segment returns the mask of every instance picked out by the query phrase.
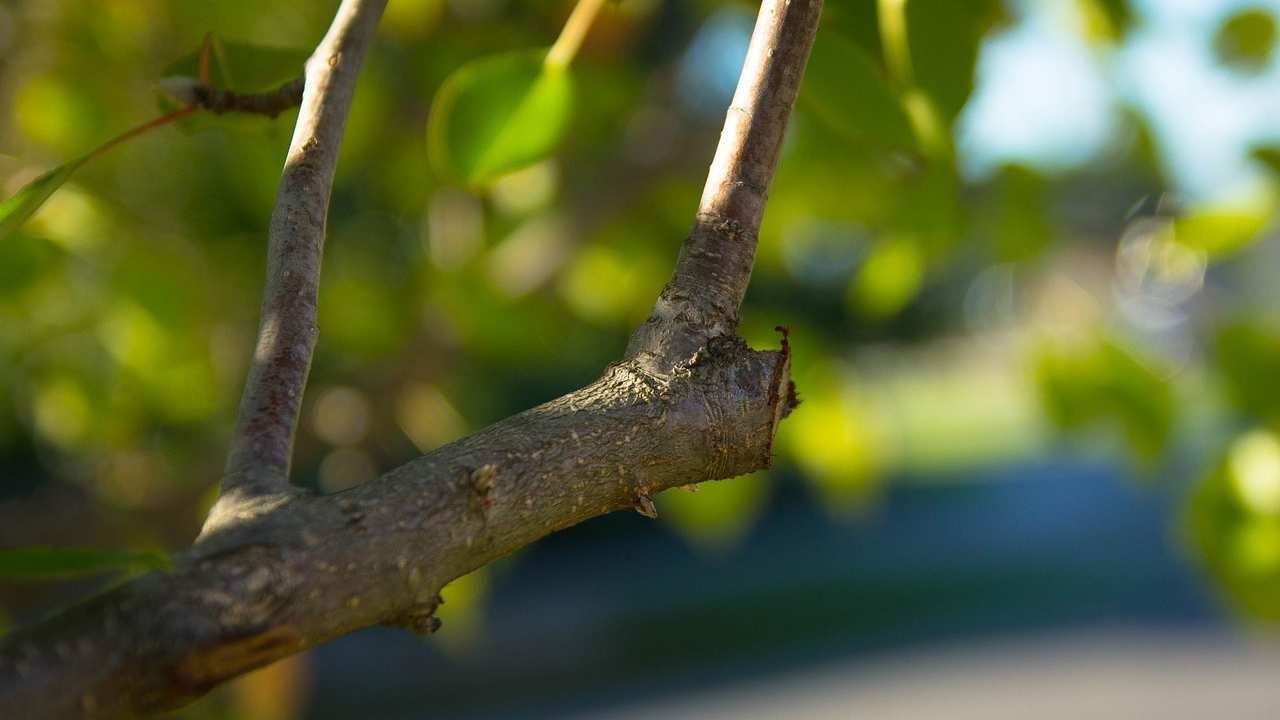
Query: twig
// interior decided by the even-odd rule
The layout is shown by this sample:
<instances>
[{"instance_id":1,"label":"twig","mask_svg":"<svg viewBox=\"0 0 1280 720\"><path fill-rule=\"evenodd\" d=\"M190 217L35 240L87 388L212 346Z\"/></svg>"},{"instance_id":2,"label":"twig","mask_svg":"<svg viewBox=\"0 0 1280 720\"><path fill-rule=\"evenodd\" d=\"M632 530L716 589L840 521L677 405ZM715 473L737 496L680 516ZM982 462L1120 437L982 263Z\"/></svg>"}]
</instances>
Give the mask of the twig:
<instances>
[{"instance_id":1,"label":"twig","mask_svg":"<svg viewBox=\"0 0 1280 720\"><path fill-rule=\"evenodd\" d=\"M217 114L222 114L231 112L262 115L273 117L284 111L299 105L302 99L305 86L305 77L299 77L282 84L276 89L260 93L242 93L214 87L203 81L185 77L166 77L158 83L165 92L187 105Z\"/></svg>"},{"instance_id":2,"label":"twig","mask_svg":"<svg viewBox=\"0 0 1280 720\"><path fill-rule=\"evenodd\" d=\"M386 2L382 0L343 0L328 32L306 65L306 86L270 226L267 270L258 339L241 403L222 484L222 497L205 527L215 526L241 512L237 502L258 496L287 493L292 444L317 334L317 308L319 277L330 194L345 123L361 65Z\"/></svg>"},{"instance_id":3,"label":"twig","mask_svg":"<svg viewBox=\"0 0 1280 720\"><path fill-rule=\"evenodd\" d=\"M172 123L195 112L198 108L187 104L187 106L165 114L119 135L109 140L96 148L83 158L81 162L97 157L114 147L124 142L155 128Z\"/></svg>"},{"instance_id":4,"label":"twig","mask_svg":"<svg viewBox=\"0 0 1280 720\"><path fill-rule=\"evenodd\" d=\"M578 0L559 36L546 55L545 62L548 67L557 68L567 67L577 53L596 15L603 4L604 0Z\"/></svg>"},{"instance_id":5,"label":"twig","mask_svg":"<svg viewBox=\"0 0 1280 720\"><path fill-rule=\"evenodd\" d=\"M274 117L281 112L299 105L302 100L305 83L305 77L300 77L283 84L275 90L263 93L241 93L209 87L201 87L197 92L197 99L202 108L216 114L232 112L258 114Z\"/></svg>"}]
</instances>

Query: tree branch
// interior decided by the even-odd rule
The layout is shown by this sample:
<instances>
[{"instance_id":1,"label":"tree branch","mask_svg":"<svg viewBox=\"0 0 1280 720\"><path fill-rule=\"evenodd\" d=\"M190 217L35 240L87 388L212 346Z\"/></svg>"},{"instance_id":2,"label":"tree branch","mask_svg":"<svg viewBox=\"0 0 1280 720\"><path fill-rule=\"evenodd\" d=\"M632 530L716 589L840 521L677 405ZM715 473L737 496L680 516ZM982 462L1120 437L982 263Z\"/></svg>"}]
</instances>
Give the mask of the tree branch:
<instances>
[{"instance_id":1,"label":"tree branch","mask_svg":"<svg viewBox=\"0 0 1280 720\"><path fill-rule=\"evenodd\" d=\"M265 115L274 118L279 113L301 104L306 84L305 76L281 84L277 89L262 93L241 93L204 86L197 87L194 91L199 104L203 109L218 114L233 112Z\"/></svg>"},{"instance_id":2,"label":"tree branch","mask_svg":"<svg viewBox=\"0 0 1280 720\"><path fill-rule=\"evenodd\" d=\"M816 33L822 5L820 0L796 0L789 2L766 1L761 6L742 71L709 173L692 231L683 244L672 279L662 292L648 321L635 332L625 353L653 372L665 372L714 338L736 333L738 314L752 271L758 233L771 181L778 163L789 118Z\"/></svg>"},{"instance_id":3,"label":"tree branch","mask_svg":"<svg viewBox=\"0 0 1280 720\"><path fill-rule=\"evenodd\" d=\"M43 625L15 632L0 650L0 717L71 718L92 707L96 717L125 717L177 707L231 677L354 630L380 623L402 625L421 632L433 631L437 594L447 582L550 533L607 512L628 508L657 492L693 481L725 478L765 467L784 404L778 399L788 371L783 353L749 351L740 341L724 339L678 377L662 382L625 364L613 367L592 385L504 421L410 463L369 484L336 495L293 497L267 513L210 534L177 562L173 575L152 574L98 597Z\"/></svg>"},{"instance_id":4,"label":"tree branch","mask_svg":"<svg viewBox=\"0 0 1280 720\"><path fill-rule=\"evenodd\" d=\"M335 73L308 91L281 192L282 208L273 224L273 247L261 346L237 435L242 463L231 466L220 505L236 494L262 493L252 502L213 513L196 545L176 559L172 574L150 573L40 624L15 631L0 646L0 718L128 717L174 708L249 670L371 624L395 624L425 633L435 629L438 592L446 583L550 533L619 508L651 509L650 496L671 487L743 474L769 466L776 428L794 404L785 334L781 351L752 351L733 333L767 188L820 10L821 0L766 0L734 103L694 232L683 248L677 270L647 326L668 326L590 385L423 456L366 485L327 497L286 491L287 455L311 346L314 342L314 289L328 188L342 119L314 106L349 75ZM372 20L349 17L368 4L346 0L329 38L372 32ZM356 46L334 41L334 67L349 62ZM288 318L303 318L302 332L289 335ZM350 85L344 80L342 105L350 100Z\"/></svg>"},{"instance_id":5,"label":"tree branch","mask_svg":"<svg viewBox=\"0 0 1280 720\"><path fill-rule=\"evenodd\" d=\"M242 503L252 498L287 493L292 443L318 332L316 320L320 269L330 194L340 145L360 68L387 0L343 0L327 33L307 63L301 108L286 161L269 232L268 263L258 338L234 430L222 484L222 498L209 521L215 526L247 511Z\"/></svg>"}]
</instances>

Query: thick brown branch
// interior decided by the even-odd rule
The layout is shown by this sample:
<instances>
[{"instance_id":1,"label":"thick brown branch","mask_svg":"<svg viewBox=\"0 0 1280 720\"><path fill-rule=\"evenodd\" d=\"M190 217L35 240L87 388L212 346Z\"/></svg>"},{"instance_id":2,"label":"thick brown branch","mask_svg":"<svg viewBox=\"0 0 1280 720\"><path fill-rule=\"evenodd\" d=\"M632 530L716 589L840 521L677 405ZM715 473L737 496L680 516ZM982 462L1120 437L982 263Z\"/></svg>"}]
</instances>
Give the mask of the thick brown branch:
<instances>
[{"instance_id":1,"label":"thick brown branch","mask_svg":"<svg viewBox=\"0 0 1280 720\"><path fill-rule=\"evenodd\" d=\"M258 339L234 431L222 485L223 496L210 520L215 524L237 517L248 498L287 492L290 459L295 429L317 336L317 305L320 267L331 188L343 132L361 64L374 34L386 0L343 0L330 29L307 64L305 90L270 226L267 273Z\"/></svg>"},{"instance_id":2,"label":"thick brown branch","mask_svg":"<svg viewBox=\"0 0 1280 720\"><path fill-rule=\"evenodd\" d=\"M788 122L818 26L823 0L766 0L762 3L738 84L707 179L694 227L682 247L673 278L660 296L648 321L633 335L626 352L653 372L665 372L706 344L711 338L734 335L754 261L756 242L770 184L779 159Z\"/></svg>"},{"instance_id":3,"label":"thick brown branch","mask_svg":"<svg viewBox=\"0 0 1280 720\"><path fill-rule=\"evenodd\" d=\"M125 717L179 706L228 678L343 634L375 624L397 624L424 631L433 630L437 593L447 582L550 533L606 512L632 507L664 489L699 481L731 477L768 466L775 429L786 409L787 354L751 351L739 340L724 337L667 379L654 378L630 362L611 367L595 384L509 419L410 463L369 484L334 496L295 496L257 518L210 533L180 560L173 575L153 574L98 597L45 624L15 633L0 650L0 716L29 718L110 717Z\"/></svg>"}]
</instances>

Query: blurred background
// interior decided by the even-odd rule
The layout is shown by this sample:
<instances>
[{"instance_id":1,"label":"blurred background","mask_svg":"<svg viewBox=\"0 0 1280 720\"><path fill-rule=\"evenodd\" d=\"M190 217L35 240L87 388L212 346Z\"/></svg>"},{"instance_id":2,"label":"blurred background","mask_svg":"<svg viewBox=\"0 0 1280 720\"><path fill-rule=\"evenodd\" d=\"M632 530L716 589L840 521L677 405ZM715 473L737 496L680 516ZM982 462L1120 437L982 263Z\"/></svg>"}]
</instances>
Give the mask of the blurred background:
<instances>
[{"instance_id":1,"label":"blurred background","mask_svg":"<svg viewBox=\"0 0 1280 720\"><path fill-rule=\"evenodd\" d=\"M189 718L650 717L1276 717L1280 701L1269 622L1280 620L1280 253L1273 216L1280 197L1280 65L1275 56L1280 0L829 0L771 198L741 330L755 347L777 347L776 324L790 326L801 406L783 425L771 471L660 496L658 521L615 513L559 534L447 587L441 633L424 640L391 630L364 631L246 677L182 713ZM731 1L621 0L605 4L572 68L576 88L568 140L553 157L470 190L437 178L426 160L424 126L440 81L468 59L551 44L573 5L569 0L391 0L350 115L329 220L317 350L295 456L295 481L328 492L343 490L498 419L582 386L619 354L667 278L694 211L749 37L756 6ZM294 112L277 117L196 118L143 135L84 166L0 252L0 544L175 551L190 543L213 497L256 328L268 221ZM324 32L336 3L0 0L0 197L161 111L154 83L195 52L206 32L300 60ZM0 579L0 628L44 616L120 576L37 583Z\"/></svg>"}]
</instances>

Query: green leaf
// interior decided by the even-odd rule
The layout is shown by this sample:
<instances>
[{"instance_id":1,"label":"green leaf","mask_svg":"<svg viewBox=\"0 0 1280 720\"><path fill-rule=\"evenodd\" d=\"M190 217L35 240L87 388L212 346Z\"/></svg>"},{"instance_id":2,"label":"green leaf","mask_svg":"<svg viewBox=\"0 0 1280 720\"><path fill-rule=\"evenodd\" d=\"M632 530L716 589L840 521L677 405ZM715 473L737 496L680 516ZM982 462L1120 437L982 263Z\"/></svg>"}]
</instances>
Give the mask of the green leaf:
<instances>
[{"instance_id":1,"label":"green leaf","mask_svg":"<svg viewBox=\"0 0 1280 720\"><path fill-rule=\"evenodd\" d=\"M857 142L867 142L889 149L912 149L915 144L908 118L900 102L875 62L860 45L836 32L824 32L818 34L806 72L800 98L801 106L847 139Z\"/></svg>"},{"instance_id":2,"label":"green leaf","mask_svg":"<svg viewBox=\"0 0 1280 720\"><path fill-rule=\"evenodd\" d=\"M865 0L826 0L822 12L820 38L825 34L837 34L855 43L873 58L877 58L877 67L881 67L878 59L883 57L883 48L878 19L878 3Z\"/></svg>"},{"instance_id":3,"label":"green leaf","mask_svg":"<svg viewBox=\"0 0 1280 720\"><path fill-rule=\"evenodd\" d=\"M906 4L907 33L915 82L928 96L941 115L944 124L948 127L967 101L974 87L975 66L982 39L992 27L1004 21L1007 11L1000 0L977 0L973 2L957 2L953 0L912 0Z\"/></svg>"},{"instance_id":4,"label":"green leaf","mask_svg":"<svg viewBox=\"0 0 1280 720\"><path fill-rule=\"evenodd\" d=\"M532 164L549 156L560 143L569 124L573 100L572 81L567 68L547 68L543 62L545 51L514 52L476 60L463 66L443 82L433 104L427 128L428 151L431 164L438 173L471 187L484 186L504 173Z\"/></svg>"},{"instance_id":5,"label":"green leaf","mask_svg":"<svg viewBox=\"0 0 1280 720\"><path fill-rule=\"evenodd\" d=\"M1246 248L1261 236L1270 223L1272 212L1271 207L1231 207L1224 206L1201 208L1175 220L1174 229L1177 242L1187 247L1203 252L1212 259L1220 259Z\"/></svg>"},{"instance_id":6,"label":"green leaf","mask_svg":"<svg viewBox=\"0 0 1280 720\"><path fill-rule=\"evenodd\" d=\"M252 45L214 39L210 54L210 82L215 87L240 93L259 93L271 91L303 75L310 52L298 49ZM221 127L231 123L250 123L261 126L263 117L234 114L214 117L207 113L198 113L178 121L177 126L187 133L212 127ZM196 81L199 75L199 49L172 63L162 71L160 78ZM163 89L163 81L157 93L157 104L163 112L171 112L186 105L186 101L171 95Z\"/></svg>"},{"instance_id":7,"label":"green leaf","mask_svg":"<svg viewBox=\"0 0 1280 720\"><path fill-rule=\"evenodd\" d=\"M224 41L214 39L210 57L210 70L212 86L243 93L251 93L269 91L302 75L310 52L299 49L263 46ZM162 73L161 77L179 77L198 78L200 50L198 50L170 64Z\"/></svg>"},{"instance_id":8,"label":"green leaf","mask_svg":"<svg viewBox=\"0 0 1280 720\"><path fill-rule=\"evenodd\" d=\"M0 578L9 580L32 581L47 581L122 571L167 570L170 566L168 555L154 550L112 551L78 548L60 548L37 546L22 547L0 550Z\"/></svg>"},{"instance_id":9,"label":"green leaf","mask_svg":"<svg viewBox=\"0 0 1280 720\"><path fill-rule=\"evenodd\" d=\"M1225 21L1214 37L1214 49L1219 61L1232 69L1248 72L1261 71L1270 63L1275 51L1277 36L1276 20L1270 12L1259 8L1250 8L1234 14Z\"/></svg>"},{"instance_id":10,"label":"green leaf","mask_svg":"<svg viewBox=\"0 0 1280 720\"><path fill-rule=\"evenodd\" d=\"M22 188L14 195L0 204L0 242L4 242L18 230L76 170L90 157L85 156L48 171Z\"/></svg>"}]
</instances>

